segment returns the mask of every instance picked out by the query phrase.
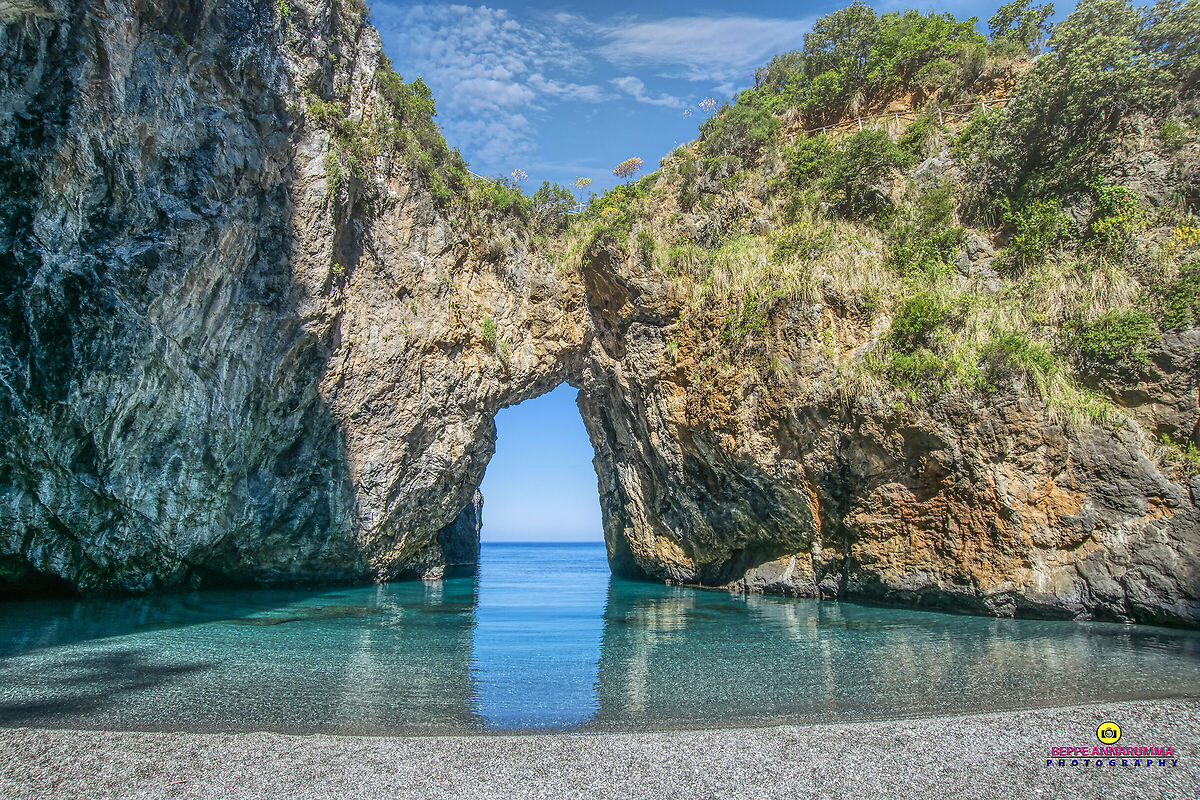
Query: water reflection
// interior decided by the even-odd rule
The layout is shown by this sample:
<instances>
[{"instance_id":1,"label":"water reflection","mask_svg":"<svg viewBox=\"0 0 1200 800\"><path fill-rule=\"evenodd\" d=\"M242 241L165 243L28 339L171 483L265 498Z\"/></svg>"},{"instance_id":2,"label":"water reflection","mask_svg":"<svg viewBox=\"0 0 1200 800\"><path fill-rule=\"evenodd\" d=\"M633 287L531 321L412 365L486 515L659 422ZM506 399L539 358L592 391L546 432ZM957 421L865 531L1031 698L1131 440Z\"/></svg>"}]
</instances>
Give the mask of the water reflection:
<instances>
[{"instance_id":1,"label":"water reflection","mask_svg":"<svg viewBox=\"0 0 1200 800\"><path fill-rule=\"evenodd\" d=\"M717 722L751 724L780 721L838 720L1091 702L1097 700L1195 693L1200 687L1200 637L1191 632L1091 623L990 619L839 603L734 595L657 587L613 579L607 604L599 676L599 709L590 727L605 729L693 726Z\"/></svg>"},{"instance_id":2,"label":"water reflection","mask_svg":"<svg viewBox=\"0 0 1200 800\"><path fill-rule=\"evenodd\" d=\"M609 578L601 547L485 546L481 576L428 584L416 582L325 591L214 592L114 601L6 603L0 606L0 724L108 728L380 733L562 728L627 729L855 718L1021 707L1200 692L1200 633L1131 626L989 619L829 602L739 596Z\"/></svg>"},{"instance_id":3,"label":"water reflection","mask_svg":"<svg viewBox=\"0 0 1200 800\"><path fill-rule=\"evenodd\" d=\"M21 603L23 614L4 616L0 625L0 724L164 730L263 730L378 733L400 730L458 730L481 725L469 702L474 693L469 666L476 591L474 579L464 577L439 584L406 583L321 592L211 592L136 601L82 603L75 610Z\"/></svg>"},{"instance_id":4,"label":"water reflection","mask_svg":"<svg viewBox=\"0 0 1200 800\"><path fill-rule=\"evenodd\" d=\"M488 552L479 572L479 600L473 637L472 672L475 683L475 708L488 727L505 729L529 729L575 727L589 721L597 709L596 682L607 594L607 568L598 580L595 545L491 545L487 546Z\"/></svg>"}]
</instances>

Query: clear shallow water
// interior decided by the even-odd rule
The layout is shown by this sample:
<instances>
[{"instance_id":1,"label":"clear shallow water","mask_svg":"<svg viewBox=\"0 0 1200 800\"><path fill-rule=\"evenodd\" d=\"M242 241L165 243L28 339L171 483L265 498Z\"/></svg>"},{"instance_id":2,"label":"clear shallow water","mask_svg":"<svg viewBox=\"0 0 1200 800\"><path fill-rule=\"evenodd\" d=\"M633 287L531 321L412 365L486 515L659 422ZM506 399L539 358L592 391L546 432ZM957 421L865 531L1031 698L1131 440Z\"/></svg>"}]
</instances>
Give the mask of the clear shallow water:
<instances>
[{"instance_id":1,"label":"clear shallow water","mask_svg":"<svg viewBox=\"0 0 1200 800\"><path fill-rule=\"evenodd\" d=\"M610 579L602 545L484 545L479 578L314 591L229 591L112 601L42 601L0 604L0 724L158 730L272 730L296 732L391 733L558 729L611 730L853 719L1023 707L1200 693L1200 633L1098 623L990 619L830 602L742 596Z\"/></svg>"}]
</instances>

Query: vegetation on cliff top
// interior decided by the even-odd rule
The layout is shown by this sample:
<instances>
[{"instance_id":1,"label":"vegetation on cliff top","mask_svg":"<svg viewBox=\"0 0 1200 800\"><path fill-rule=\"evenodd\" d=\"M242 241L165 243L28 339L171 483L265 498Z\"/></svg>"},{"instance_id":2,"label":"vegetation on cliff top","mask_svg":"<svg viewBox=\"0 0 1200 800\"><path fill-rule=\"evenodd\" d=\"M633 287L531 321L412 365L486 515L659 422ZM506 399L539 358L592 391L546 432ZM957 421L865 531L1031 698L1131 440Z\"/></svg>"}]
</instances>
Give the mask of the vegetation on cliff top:
<instances>
[{"instance_id":1,"label":"vegetation on cliff top","mask_svg":"<svg viewBox=\"0 0 1200 800\"><path fill-rule=\"evenodd\" d=\"M697 381L715 369L777 374L795 343L783 309L805 302L815 309L810 343L823 350L838 378L826 389L903 404L932 390L986 394L1011 390L1036 392L1071 420L1113 423L1121 414L1095 387L1095 378L1150 370L1150 351L1168 334L1196 324L1200 314L1200 125L1196 117L1200 87L1200 1L1167 0L1139 9L1122 0L1084 0L1064 22L1049 28L1050 7L1014 0L990 19L990 38L975 33L975 21L912 11L879 15L859 2L817 21L801 50L778 56L758 72L756 84L702 125L700 138L663 159L659 171L597 197L568 237L567 252L576 260L603 249L619 251L674 281L696 341ZM847 314L861 322L855 334L837 325Z\"/></svg>"},{"instance_id":2,"label":"vegetation on cliff top","mask_svg":"<svg viewBox=\"0 0 1200 800\"><path fill-rule=\"evenodd\" d=\"M494 255L530 237L539 238L563 228L575 197L564 187L546 184L530 198L519 185L528 176L518 169L509 177L485 178L473 174L457 148L450 148L437 124L435 102L429 88L420 77L407 83L395 72L389 59L380 53L363 106L352 112L353 82L345 72L334 69L341 57L337 43L358 38L355 29L365 24L367 9L362 0L343 0L330 8L328 21L308 20L308 25L331 24L345 35L327 40L328 51L311 53L318 67L309 75L299 111L306 124L327 132L331 144L324 161L330 201L352 212L356 206L383 203L389 180L402 170L405 178L426 190L436 206L463 226ZM293 50L302 53L324 39L305 40L296 25L290 4L280 2L276 7L281 30Z\"/></svg>"}]
</instances>

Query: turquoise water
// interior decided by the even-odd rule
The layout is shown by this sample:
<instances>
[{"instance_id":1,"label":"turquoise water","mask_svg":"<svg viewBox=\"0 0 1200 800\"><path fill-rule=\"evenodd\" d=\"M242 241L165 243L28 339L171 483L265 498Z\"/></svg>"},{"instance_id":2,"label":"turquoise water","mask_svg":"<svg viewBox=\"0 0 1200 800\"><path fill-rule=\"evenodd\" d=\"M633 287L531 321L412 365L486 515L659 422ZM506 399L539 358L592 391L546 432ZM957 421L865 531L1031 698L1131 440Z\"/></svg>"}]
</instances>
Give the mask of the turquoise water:
<instances>
[{"instance_id":1,"label":"turquoise water","mask_svg":"<svg viewBox=\"0 0 1200 800\"><path fill-rule=\"evenodd\" d=\"M1036 706L1200 693L1200 633L1099 623L989 619L833 602L742 596L609 578L602 545L484 545L479 578L310 591L225 591L119 600L17 602L0 605L0 724L118 729L383 733L557 729L614 730L857 719Z\"/></svg>"}]
</instances>

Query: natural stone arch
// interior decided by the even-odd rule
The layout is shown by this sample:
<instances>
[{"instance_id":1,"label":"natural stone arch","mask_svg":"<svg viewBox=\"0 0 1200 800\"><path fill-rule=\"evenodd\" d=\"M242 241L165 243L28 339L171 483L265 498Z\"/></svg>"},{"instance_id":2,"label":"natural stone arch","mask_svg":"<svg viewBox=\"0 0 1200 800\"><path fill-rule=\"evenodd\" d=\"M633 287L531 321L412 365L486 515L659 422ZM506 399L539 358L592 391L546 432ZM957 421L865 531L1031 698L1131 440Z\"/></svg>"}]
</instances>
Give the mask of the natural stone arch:
<instances>
[{"instance_id":1,"label":"natural stone arch","mask_svg":"<svg viewBox=\"0 0 1200 800\"><path fill-rule=\"evenodd\" d=\"M601 229L577 262L560 269L516 217L493 217L488 237L436 205L425 180L396 153L381 152L350 197L331 191L330 132L295 116L311 80L339 86L359 121L376 109L373 67L383 55L377 33L346 5L293 0L294 49L263 18L271 4L190 2L188 46L198 57L181 58L154 4L115 1L103 19L59 0L46 0L2 19L0 107L25 109L0 120L7 222L0 288L0 582L49 574L87 591L143 591L229 581L248 583L394 578L428 574L445 562L437 538L470 504L494 446L495 411L568 382L580 389L580 408L595 450L606 541L615 570L666 580L806 595L871 597L1005 614L1088 616L1193 624L1200 618L1200 521L1195 484L1186 487L1150 461L1145 437L1134 429L1072 428L1053 418L1040 398L1014 392L977 407L959 398L898 410L854 396L811 333L822 323L845 361L869 349L873 335L836 296L778 298L765 313L776 370L747 353L717 350L729 308L685 304L672 280ZM1173 382L1170 427L1195 431L1194 332L1166 343L1154 395ZM138 52L138 65L110 55Z\"/></svg>"}]
</instances>

